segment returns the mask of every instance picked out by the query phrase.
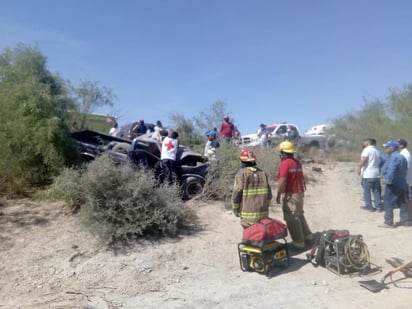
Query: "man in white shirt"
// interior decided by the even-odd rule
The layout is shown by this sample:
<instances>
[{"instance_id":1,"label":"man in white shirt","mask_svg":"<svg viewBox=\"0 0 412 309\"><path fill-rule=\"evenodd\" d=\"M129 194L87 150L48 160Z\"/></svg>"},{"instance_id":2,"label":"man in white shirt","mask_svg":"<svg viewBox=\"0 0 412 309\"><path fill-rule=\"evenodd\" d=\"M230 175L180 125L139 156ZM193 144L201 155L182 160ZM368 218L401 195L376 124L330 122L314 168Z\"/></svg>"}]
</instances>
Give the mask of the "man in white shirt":
<instances>
[{"instance_id":1,"label":"man in white shirt","mask_svg":"<svg viewBox=\"0 0 412 309\"><path fill-rule=\"evenodd\" d=\"M178 148L178 133L174 131L170 136L164 138L162 143L161 156L161 167L162 167L160 175L160 182L163 183L166 179L169 185L173 184L173 179L176 173L176 159Z\"/></svg>"},{"instance_id":2,"label":"man in white shirt","mask_svg":"<svg viewBox=\"0 0 412 309\"><path fill-rule=\"evenodd\" d=\"M109 135L117 137L120 132L120 128L118 128L118 124L119 123L115 122L114 121L113 126L109 131Z\"/></svg>"},{"instance_id":3,"label":"man in white shirt","mask_svg":"<svg viewBox=\"0 0 412 309\"><path fill-rule=\"evenodd\" d=\"M402 138L398 140L399 146L399 150L401 155L404 156L407 161L408 171L407 169L406 180L408 185L407 196L408 209L409 217L409 226L412 222L412 157L410 152L407 148L407 141Z\"/></svg>"},{"instance_id":4,"label":"man in white shirt","mask_svg":"<svg viewBox=\"0 0 412 309\"><path fill-rule=\"evenodd\" d=\"M260 124L260 126L257 132L257 137L259 138L259 142L262 148L266 148L268 147L268 143L269 133L268 129L267 129L265 124Z\"/></svg>"},{"instance_id":5,"label":"man in white shirt","mask_svg":"<svg viewBox=\"0 0 412 309\"><path fill-rule=\"evenodd\" d=\"M205 145L204 150L204 156L208 158L209 159L214 160L217 158L215 157L216 149L221 146L220 145L217 139L217 134L214 130L210 130L206 132L206 135L208 139Z\"/></svg>"},{"instance_id":6,"label":"man in white shirt","mask_svg":"<svg viewBox=\"0 0 412 309\"><path fill-rule=\"evenodd\" d=\"M381 204L381 197L380 174L380 159L379 152L375 145L375 139L371 138L366 138L363 142L363 146L364 148L361 154L361 158L359 166L358 174L363 178L361 182L363 190L363 195L365 204L362 209L370 211L377 211L382 212L383 208ZM374 201L374 206L372 206L371 192L373 193Z\"/></svg>"}]
</instances>

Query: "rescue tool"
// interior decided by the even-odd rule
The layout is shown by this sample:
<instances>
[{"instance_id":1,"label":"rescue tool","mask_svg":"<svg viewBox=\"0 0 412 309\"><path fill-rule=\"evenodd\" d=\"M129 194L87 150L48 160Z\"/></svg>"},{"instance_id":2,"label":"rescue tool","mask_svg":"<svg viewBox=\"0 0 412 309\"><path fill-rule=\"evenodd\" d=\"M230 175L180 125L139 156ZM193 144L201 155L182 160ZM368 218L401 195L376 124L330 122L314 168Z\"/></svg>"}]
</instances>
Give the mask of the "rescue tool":
<instances>
[{"instance_id":1,"label":"rescue tool","mask_svg":"<svg viewBox=\"0 0 412 309\"><path fill-rule=\"evenodd\" d=\"M411 277L412 275L412 259L408 262L400 265L396 267L384 275L382 279L378 281L374 279L373 280L369 280L359 281L360 285L365 288L374 293L380 292L381 290L386 289L388 284L392 282L393 283L394 282L392 278L393 274L397 272L403 272L406 277ZM390 276L391 282L385 284L385 280Z\"/></svg>"}]
</instances>

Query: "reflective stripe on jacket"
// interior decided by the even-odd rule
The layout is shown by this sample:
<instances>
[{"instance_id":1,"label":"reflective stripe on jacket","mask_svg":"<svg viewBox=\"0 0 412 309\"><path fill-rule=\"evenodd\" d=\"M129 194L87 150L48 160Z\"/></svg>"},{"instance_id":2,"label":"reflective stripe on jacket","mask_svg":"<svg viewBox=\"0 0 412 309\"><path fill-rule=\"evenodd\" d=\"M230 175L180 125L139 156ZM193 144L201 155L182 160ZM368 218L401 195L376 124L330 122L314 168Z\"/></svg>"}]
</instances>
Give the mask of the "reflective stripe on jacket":
<instances>
[{"instance_id":1,"label":"reflective stripe on jacket","mask_svg":"<svg viewBox=\"0 0 412 309\"><path fill-rule=\"evenodd\" d=\"M234 184L232 195L232 208L234 211L238 210L241 218L253 222L255 222L264 217L268 217L270 200L272 199L272 192L268 182L268 178L265 172L255 166L250 167L244 167L236 174Z\"/></svg>"}]
</instances>

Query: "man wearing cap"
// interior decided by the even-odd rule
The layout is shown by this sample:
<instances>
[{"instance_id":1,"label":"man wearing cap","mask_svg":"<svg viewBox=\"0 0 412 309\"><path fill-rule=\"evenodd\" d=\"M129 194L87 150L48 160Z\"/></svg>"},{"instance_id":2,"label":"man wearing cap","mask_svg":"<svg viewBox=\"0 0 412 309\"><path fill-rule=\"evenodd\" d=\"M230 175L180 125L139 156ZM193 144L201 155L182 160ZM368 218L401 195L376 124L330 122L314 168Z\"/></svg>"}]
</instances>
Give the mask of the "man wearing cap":
<instances>
[{"instance_id":1,"label":"man wearing cap","mask_svg":"<svg viewBox=\"0 0 412 309\"><path fill-rule=\"evenodd\" d=\"M204 156L205 156L210 159L215 159L215 154L216 150L220 145L217 139L216 140L217 135L215 131L214 130L210 130L206 132L207 139L208 139L205 145L204 152Z\"/></svg>"},{"instance_id":2,"label":"man wearing cap","mask_svg":"<svg viewBox=\"0 0 412 309\"><path fill-rule=\"evenodd\" d=\"M409 217L409 224L411 224L412 218L412 157L410 152L407 148L407 142L406 140L402 138L398 140L400 154L404 156L407 161L408 167L407 173L406 175L406 179L408 186L407 195L406 193L408 209Z\"/></svg>"},{"instance_id":3,"label":"man wearing cap","mask_svg":"<svg viewBox=\"0 0 412 309\"><path fill-rule=\"evenodd\" d=\"M407 182L406 183L407 163L406 158L402 156L398 150L399 148L399 142L391 140L383 145L388 155L388 158L385 163L382 170L385 184L384 201L384 224L378 227L395 228L394 219L394 210L398 205L400 209L400 222L396 225L407 225L409 220L408 210L406 204Z\"/></svg>"},{"instance_id":4,"label":"man wearing cap","mask_svg":"<svg viewBox=\"0 0 412 309\"><path fill-rule=\"evenodd\" d=\"M231 142L234 135L235 126L234 125L230 120L229 116L225 115L227 116L224 116L222 124L221 123L220 135L224 141L229 142Z\"/></svg>"}]
</instances>

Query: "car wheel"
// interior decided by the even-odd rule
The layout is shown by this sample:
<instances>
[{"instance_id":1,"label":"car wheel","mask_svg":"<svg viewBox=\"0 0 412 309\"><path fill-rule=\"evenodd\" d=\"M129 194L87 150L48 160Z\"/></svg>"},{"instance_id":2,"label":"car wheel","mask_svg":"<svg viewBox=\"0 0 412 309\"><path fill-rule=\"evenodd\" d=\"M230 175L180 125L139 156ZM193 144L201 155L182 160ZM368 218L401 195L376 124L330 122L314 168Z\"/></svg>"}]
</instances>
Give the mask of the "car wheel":
<instances>
[{"instance_id":1,"label":"car wheel","mask_svg":"<svg viewBox=\"0 0 412 309\"><path fill-rule=\"evenodd\" d=\"M204 180L200 178L194 177L186 177L182 182L181 188L182 190L182 196L184 200L188 200L198 196L203 192L204 182Z\"/></svg>"},{"instance_id":2,"label":"car wheel","mask_svg":"<svg viewBox=\"0 0 412 309\"><path fill-rule=\"evenodd\" d=\"M127 143L117 143L113 148L112 150L115 152L126 154L128 154L128 153L130 150L131 145Z\"/></svg>"}]
</instances>

